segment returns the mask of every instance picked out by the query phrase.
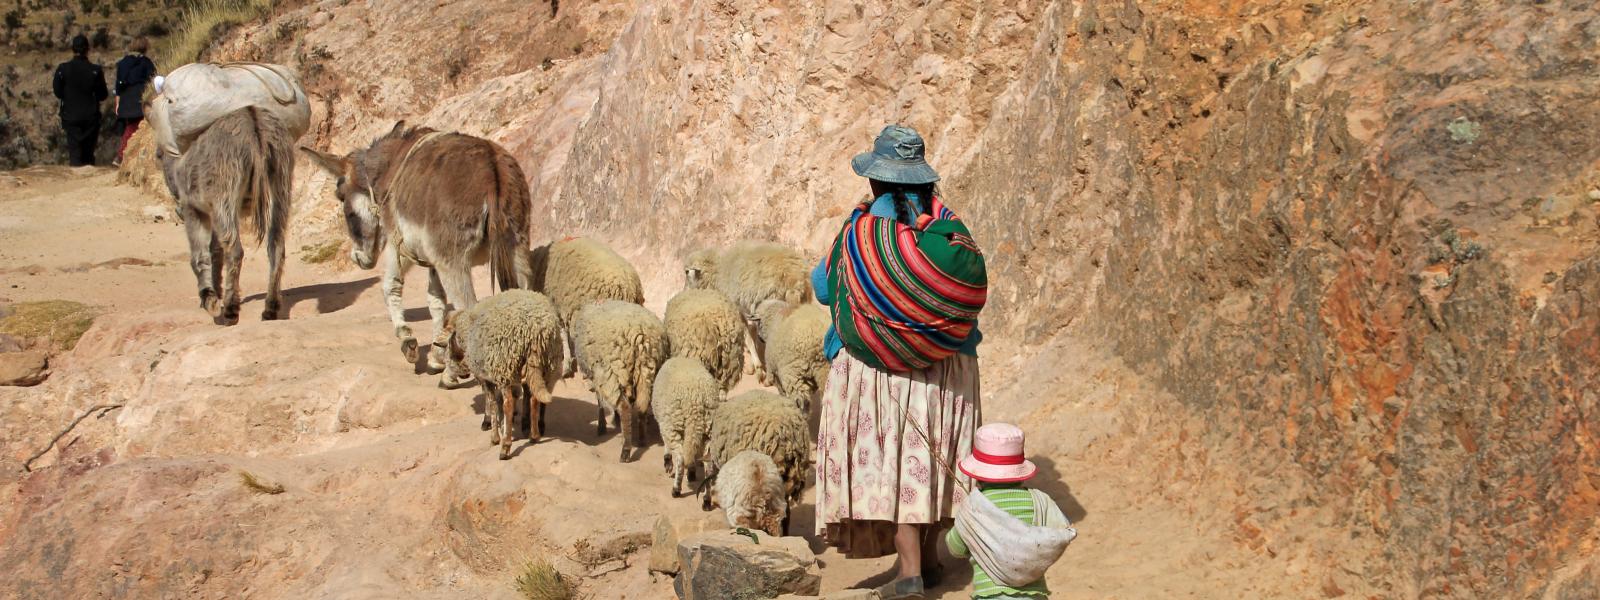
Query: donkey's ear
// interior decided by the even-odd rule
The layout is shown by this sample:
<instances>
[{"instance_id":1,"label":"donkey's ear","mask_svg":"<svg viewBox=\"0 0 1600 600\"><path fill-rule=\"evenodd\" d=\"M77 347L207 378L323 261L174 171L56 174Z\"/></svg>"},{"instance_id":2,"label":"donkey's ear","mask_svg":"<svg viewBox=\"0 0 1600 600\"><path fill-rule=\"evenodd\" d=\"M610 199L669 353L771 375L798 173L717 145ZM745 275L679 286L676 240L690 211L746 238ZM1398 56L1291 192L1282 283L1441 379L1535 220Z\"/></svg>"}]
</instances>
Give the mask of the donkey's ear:
<instances>
[{"instance_id":1,"label":"donkey's ear","mask_svg":"<svg viewBox=\"0 0 1600 600\"><path fill-rule=\"evenodd\" d=\"M334 176L341 176L345 174L345 167L347 159L343 157L329 153L319 151L315 149L305 146L300 146L299 149L309 157L313 163Z\"/></svg>"},{"instance_id":2,"label":"donkey's ear","mask_svg":"<svg viewBox=\"0 0 1600 600\"><path fill-rule=\"evenodd\" d=\"M406 121L403 119L396 122L394 126L391 130L390 135L393 135L403 133L407 126Z\"/></svg>"}]
</instances>

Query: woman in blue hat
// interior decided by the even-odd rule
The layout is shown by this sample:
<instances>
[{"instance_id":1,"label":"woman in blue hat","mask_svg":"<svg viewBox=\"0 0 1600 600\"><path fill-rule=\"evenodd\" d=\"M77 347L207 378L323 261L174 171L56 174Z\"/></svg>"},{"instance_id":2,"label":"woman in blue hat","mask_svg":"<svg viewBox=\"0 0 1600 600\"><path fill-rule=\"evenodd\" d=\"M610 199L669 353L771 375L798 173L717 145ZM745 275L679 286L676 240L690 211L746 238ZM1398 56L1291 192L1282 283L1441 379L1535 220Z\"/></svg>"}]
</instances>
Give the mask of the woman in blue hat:
<instances>
[{"instance_id":1,"label":"woman in blue hat","mask_svg":"<svg viewBox=\"0 0 1600 600\"><path fill-rule=\"evenodd\" d=\"M925 586L936 586L942 574L935 551L936 543L963 498L963 483L949 466L969 453L979 418L979 382L976 349L980 341L973 310L970 331L944 338L954 353L920 368L907 366L891 353L871 351L872 333L859 331L862 321L841 317L843 303L858 312L872 309L861 300L860 283L853 290L842 278L868 272L906 273L892 264L866 264L874 260L892 261L881 253L840 250L856 222L868 215L922 230L935 217L954 219L938 198L939 175L925 160L923 138L912 128L891 124L876 137L872 151L853 157L853 172L868 179L873 199L853 212L829 256L811 275L819 301L833 307L834 326L829 329L824 349L832 366L819 408L816 533L853 559L898 555L896 578L878 590L883 599L922 598ZM906 347L903 339L887 345Z\"/></svg>"}]
</instances>

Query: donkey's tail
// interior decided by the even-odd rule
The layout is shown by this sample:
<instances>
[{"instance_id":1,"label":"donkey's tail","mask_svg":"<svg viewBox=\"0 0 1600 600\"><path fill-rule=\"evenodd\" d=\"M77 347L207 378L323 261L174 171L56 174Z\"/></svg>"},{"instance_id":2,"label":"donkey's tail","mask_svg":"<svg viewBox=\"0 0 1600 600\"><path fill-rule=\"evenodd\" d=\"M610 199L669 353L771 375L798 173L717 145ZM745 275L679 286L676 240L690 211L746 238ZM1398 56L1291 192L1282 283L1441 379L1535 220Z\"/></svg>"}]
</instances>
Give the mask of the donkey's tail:
<instances>
[{"instance_id":1,"label":"donkey's tail","mask_svg":"<svg viewBox=\"0 0 1600 600\"><path fill-rule=\"evenodd\" d=\"M531 198L523 172L515 158L502 148L490 142L494 152L496 184L496 193L488 202L488 238L490 267L494 282L501 290L516 288L531 289L533 281L528 238Z\"/></svg>"},{"instance_id":2,"label":"donkey's tail","mask_svg":"<svg viewBox=\"0 0 1600 600\"><path fill-rule=\"evenodd\" d=\"M280 120L269 112L252 106L248 108L252 116L253 132L257 146L251 154L251 167L250 186L254 199L252 225L257 241L265 240L271 257L286 243L286 231L290 208L294 161L292 141Z\"/></svg>"}]
</instances>

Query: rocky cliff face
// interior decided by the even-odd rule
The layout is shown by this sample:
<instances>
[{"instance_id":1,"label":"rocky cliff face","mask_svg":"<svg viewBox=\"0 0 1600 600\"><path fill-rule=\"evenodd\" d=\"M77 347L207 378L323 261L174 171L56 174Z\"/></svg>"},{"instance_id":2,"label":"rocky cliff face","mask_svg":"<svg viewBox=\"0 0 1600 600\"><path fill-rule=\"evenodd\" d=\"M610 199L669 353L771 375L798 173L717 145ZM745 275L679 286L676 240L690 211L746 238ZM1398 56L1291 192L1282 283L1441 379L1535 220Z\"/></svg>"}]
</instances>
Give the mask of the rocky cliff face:
<instances>
[{"instance_id":1,"label":"rocky cliff face","mask_svg":"<svg viewBox=\"0 0 1600 600\"><path fill-rule=\"evenodd\" d=\"M1600 275L1595 214L1600 97L1595 82L1600 13L1583 1L1498 4L1335 2L935 2L909 7L883 2L642 2L612 6L483 1L445 4L377 0L302 6L228 40L218 57L271 59L299 66L317 103L314 142L343 152L404 118L490 136L518 153L536 194L535 236L600 235L638 262L656 302L679 284L676 258L697 245L746 238L777 238L820 256L842 215L867 189L846 164L885 122L905 122L924 132L950 204L968 219L990 256L994 289L984 328L997 347L1028 354L1063 333L1101 340L1174 398L1147 409L1193 415L1166 440L1193 449L1173 477L1235 487L1238 540L1264 554L1294 553L1329 573L1322 593L1458 597L1582 594L1600 584L1590 561L1600 489L1594 436L1600 373ZM326 179L302 164L301 235L334 237Z\"/></svg>"}]
</instances>

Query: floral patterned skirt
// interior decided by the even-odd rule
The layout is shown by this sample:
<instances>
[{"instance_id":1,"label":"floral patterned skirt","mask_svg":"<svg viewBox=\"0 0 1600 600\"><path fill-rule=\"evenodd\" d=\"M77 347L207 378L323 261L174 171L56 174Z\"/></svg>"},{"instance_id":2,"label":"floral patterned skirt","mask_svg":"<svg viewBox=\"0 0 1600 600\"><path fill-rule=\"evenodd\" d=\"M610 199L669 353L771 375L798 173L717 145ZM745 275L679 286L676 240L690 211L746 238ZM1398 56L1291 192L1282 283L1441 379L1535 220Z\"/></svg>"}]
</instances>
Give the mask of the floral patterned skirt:
<instances>
[{"instance_id":1,"label":"floral patterned skirt","mask_svg":"<svg viewBox=\"0 0 1600 600\"><path fill-rule=\"evenodd\" d=\"M963 498L968 479L956 470L956 463L970 451L974 433L980 422L978 365L975 357L959 354L923 370L906 373L880 372L841 352L832 364L820 407L816 469L817 532L830 545L837 547L850 558L872 558L894 554L892 539L896 524L948 524Z\"/></svg>"}]
</instances>

